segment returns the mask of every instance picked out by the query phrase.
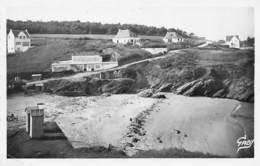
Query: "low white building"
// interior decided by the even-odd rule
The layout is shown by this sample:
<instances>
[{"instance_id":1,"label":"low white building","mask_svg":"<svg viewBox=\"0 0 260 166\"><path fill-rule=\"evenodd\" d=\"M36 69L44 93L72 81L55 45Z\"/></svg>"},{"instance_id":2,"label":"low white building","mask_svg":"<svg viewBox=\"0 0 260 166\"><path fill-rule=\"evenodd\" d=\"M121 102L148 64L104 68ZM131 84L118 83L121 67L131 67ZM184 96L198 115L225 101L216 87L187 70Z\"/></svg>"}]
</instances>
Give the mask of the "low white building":
<instances>
[{"instance_id":1,"label":"low white building","mask_svg":"<svg viewBox=\"0 0 260 166\"><path fill-rule=\"evenodd\" d=\"M55 62L56 63L52 63L51 68L52 68L52 72L58 72L71 70L75 72L84 71L95 71L107 69L112 68L118 66L118 62L114 58L110 58L113 60L109 61L105 61L104 63L102 56L98 55L73 55L71 60Z\"/></svg>"},{"instance_id":2,"label":"low white building","mask_svg":"<svg viewBox=\"0 0 260 166\"><path fill-rule=\"evenodd\" d=\"M176 32L167 32L164 38L163 39L164 42L167 43L174 43L183 42L184 40L184 38Z\"/></svg>"},{"instance_id":3,"label":"low white building","mask_svg":"<svg viewBox=\"0 0 260 166\"><path fill-rule=\"evenodd\" d=\"M129 30L127 29L128 30L123 30L119 29L117 35L111 40L115 43L120 44L125 44L140 45L140 38L135 34Z\"/></svg>"},{"instance_id":4,"label":"low white building","mask_svg":"<svg viewBox=\"0 0 260 166\"><path fill-rule=\"evenodd\" d=\"M30 35L27 30L13 30L11 28L7 36L7 53L12 54L16 52L24 52L28 50L31 46L31 42Z\"/></svg>"},{"instance_id":5,"label":"low white building","mask_svg":"<svg viewBox=\"0 0 260 166\"><path fill-rule=\"evenodd\" d=\"M162 53L163 54L167 53L167 48L166 47L163 47L159 48L141 48L144 49L146 51L150 52L152 54L158 54Z\"/></svg>"},{"instance_id":6,"label":"low white building","mask_svg":"<svg viewBox=\"0 0 260 166\"><path fill-rule=\"evenodd\" d=\"M240 48L240 40L238 35L229 35L231 36L226 36L226 45L227 45L231 48Z\"/></svg>"}]
</instances>

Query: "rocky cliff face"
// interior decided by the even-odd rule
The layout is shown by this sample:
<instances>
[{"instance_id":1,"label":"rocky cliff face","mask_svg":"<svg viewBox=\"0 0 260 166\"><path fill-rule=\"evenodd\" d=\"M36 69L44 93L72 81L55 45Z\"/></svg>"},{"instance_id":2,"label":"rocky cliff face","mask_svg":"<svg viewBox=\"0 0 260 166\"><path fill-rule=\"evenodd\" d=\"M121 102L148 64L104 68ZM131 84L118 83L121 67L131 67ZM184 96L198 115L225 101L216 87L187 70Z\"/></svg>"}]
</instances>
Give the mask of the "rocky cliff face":
<instances>
[{"instance_id":1,"label":"rocky cliff face","mask_svg":"<svg viewBox=\"0 0 260 166\"><path fill-rule=\"evenodd\" d=\"M254 52L249 52L244 50L220 51L197 50L192 49L180 52L166 58L153 61L136 64L124 69L121 69L121 78L115 79L105 79L89 78L84 81L78 82L74 82L67 80L57 80L53 82L51 81L45 85L47 91L64 95L99 95L103 93L136 93L140 91L140 89L152 89L153 93L160 92L171 92L177 94L189 96L201 96L225 98L229 98L247 102L254 102Z\"/></svg>"},{"instance_id":2,"label":"rocky cliff face","mask_svg":"<svg viewBox=\"0 0 260 166\"><path fill-rule=\"evenodd\" d=\"M254 53L250 52L232 51L234 52L221 51L209 60L204 51L199 50L198 52L193 50L174 55L171 57L147 63L131 66L129 70L135 69L136 74L131 75L141 75L144 77L135 78L137 83L140 82L147 82L147 88L152 88L158 92L171 92L178 94L189 96L203 96L236 99L240 101L250 102L254 102ZM224 53L226 57L222 57Z\"/></svg>"}]
</instances>

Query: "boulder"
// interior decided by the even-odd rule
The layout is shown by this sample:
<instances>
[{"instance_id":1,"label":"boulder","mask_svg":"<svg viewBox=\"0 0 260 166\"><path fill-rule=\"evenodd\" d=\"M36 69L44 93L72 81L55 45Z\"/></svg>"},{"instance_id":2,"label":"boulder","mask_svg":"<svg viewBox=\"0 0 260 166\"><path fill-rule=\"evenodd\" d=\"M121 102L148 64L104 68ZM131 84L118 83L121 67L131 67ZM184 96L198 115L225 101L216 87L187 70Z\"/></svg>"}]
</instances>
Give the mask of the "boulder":
<instances>
[{"instance_id":1,"label":"boulder","mask_svg":"<svg viewBox=\"0 0 260 166\"><path fill-rule=\"evenodd\" d=\"M143 97L152 97L153 93L153 89L148 89L144 90L138 93L138 96Z\"/></svg>"},{"instance_id":2,"label":"boulder","mask_svg":"<svg viewBox=\"0 0 260 166\"><path fill-rule=\"evenodd\" d=\"M157 94L153 94L152 97L153 98L165 99L166 97L164 94L160 93L155 93Z\"/></svg>"},{"instance_id":3,"label":"boulder","mask_svg":"<svg viewBox=\"0 0 260 166\"><path fill-rule=\"evenodd\" d=\"M173 85L172 83L165 83L167 84L163 84L158 90L158 92L170 92Z\"/></svg>"},{"instance_id":4,"label":"boulder","mask_svg":"<svg viewBox=\"0 0 260 166\"><path fill-rule=\"evenodd\" d=\"M107 97L111 96L111 93L103 93L102 96Z\"/></svg>"}]
</instances>

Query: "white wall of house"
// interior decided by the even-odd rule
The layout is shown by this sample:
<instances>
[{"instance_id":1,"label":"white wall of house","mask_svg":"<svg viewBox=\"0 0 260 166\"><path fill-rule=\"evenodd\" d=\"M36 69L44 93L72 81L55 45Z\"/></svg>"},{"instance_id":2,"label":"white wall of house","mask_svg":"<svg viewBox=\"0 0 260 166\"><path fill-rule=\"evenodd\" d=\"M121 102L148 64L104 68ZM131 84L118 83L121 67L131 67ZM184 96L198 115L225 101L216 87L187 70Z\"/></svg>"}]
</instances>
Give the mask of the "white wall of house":
<instances>
[{"instance_id":1,"label":"white wall of house","mask_svg":"<svg viewBox=\"0 0 260 166\"><path fill-rule=\"evenodd\" d=\"M20 52L24 52L28 50L30 48L31 44L31 42L29 38L27 38L27 36L23 33L25 32L21 32L17 35L19 36L15 38L16 46L16 51Z\"/></svg>"},{"instance_id":2,"label":"white wall of house","mask_svg":"<svg viewBox=\"0 0 260 166\"><path fill-rule=\"evenodd\" d=\"M143 48L144 50L150 52L152 54L166 53L167 52L167 48Z\"/></svg>"},{"instance_id":3,"label":"white wall of house","mask_svg":"<svg viewBox=\"0 0 260 166\"><path fill-rule=\"evenodd\" d=\"M90 56L72 56L72 60L64 61L60 61L51 65L52 71L53 72L58 72L72 70L75 72L84 71L88 72L93 71L97 71L112 68L118 66L118 62L117 61L103 62L102 61L102 57L99 55L92 55Z\"/></svg>"},{"instance_id":4,"label":"white wall of house","mask_svg":"<svg viewBox=\"0 0 260 166\"><path fill-rule=\"evenodd\" d=\"M10 31L7 36L7 52L10 53L15 53L15 37L12 31Z\"/></svg>"},{"instance_id":5,"label":"white wall of house","mask_svg":"<svg viewBox=\"0 0 260 166\"><path fill-rule=\"evenodd\" d=\"M229 41L225 43L228 45L229 45L230 48L240 48L240 40L236 37L231 37L233 38Z\"/></svg>"},{"instance_id":6,"label":"white wall of house","mask_svg":"<svg viewBox=\"0 0 260 166\"><path fill-rule=\"evenodd\" d=\"M118 62L103 62L102 65L102 69L109 69L115 67L119 66L118 65Z\"/></svg>"},{"instance_id":7,"label":"white wall of house","mask_svg":"<svg viewBox=\"0 0 260 166\"><path fill-rule=\"evenodd\" d=\"M113 38L112 41L117 44L127 44L140 45L140 38L136 38L133 37L129 38Z\"/></svg>"},{"instance_id":8,"label":"white wall of house","mask_svg":"<svg viewBox=\"0 0 260 166\"><path fill-rule=\"evenodd\" d=\"M173 38L169 39L167 38L163 38L163 41L166 43L175 43L182 42L185 40L182 38Z\"/></svg>"}]
</instances>

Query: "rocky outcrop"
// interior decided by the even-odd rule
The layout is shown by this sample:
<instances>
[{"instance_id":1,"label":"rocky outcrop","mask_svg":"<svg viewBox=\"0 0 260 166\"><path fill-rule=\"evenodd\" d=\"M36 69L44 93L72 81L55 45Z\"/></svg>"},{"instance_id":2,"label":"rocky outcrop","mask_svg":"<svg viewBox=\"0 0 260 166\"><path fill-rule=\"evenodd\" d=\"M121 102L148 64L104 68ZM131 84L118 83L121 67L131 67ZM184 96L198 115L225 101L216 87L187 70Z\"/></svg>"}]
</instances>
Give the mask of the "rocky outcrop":
<instances>
[{"instance_id":1,"label":"rocky outcrop","mask_svg":"<svg viewBox=\"0 0 260 166\"><path fill-rule=\"evenodd\" d=\"M164 84L156 91L161 92L170 92L173 85L172 83L166 83Z\"/></svg>"},{"instance_id":2,"label":"rocky outcrop","mask_svg":"<svg viewBox=\"0 0 260 166\"><path fill-rule=\"evenodd\" d=\"M198 79L200 80L195 80L187 83L177 88L176 93L178 94L182 94L188 96L206 96L211 97L216 96L214 97L219 97L225 93L226 89L226 88L222 82L218 80L212 79Z\"/></svg>"},{"instance_id":3,"label":"rocky outcrop","mask_svg":"<svg viewBox=\"0 0 260 166\"><path fill-rule=\"evenodd\" d=\"M53 93L66 96L75 96L94 95L100 95L104 93L110 93L114 94L123 93L132 93L133 86L135 82L134 80L129 78L111 79L106 79L88 78L84 81L80 81L60 80L55 80L49 81L44 84L45 88L45 92Z\"/></svg>"},{"instance_id":4,"label":"rocky outcrop","mask_svg":"<svg viewBox=\"0 0 260 166\"><path fill-rule=\"evenodd\" d=\"M160 93L156 93L152 95L152 98L163 99L167 98L166 97L164 94Z\"/></svg>"},{"instance_id":5,"label":"rocky outcrop","mask_svg":"<svg viewBox=\"0 0 260 166\"><path fill-rule=\"evenodd\" d=\"M146 89L138 93L138 96L143 97L152 97L153 93L153 89Z\"/></svg>"},{"instance_id":6,"label":"rocky outcrop","mask_svg":"<svg viewBox=\"0 0 260 166\"><path fill-rule=\"evenodd\" d=\"M229 89L229 93L225 96L228 98L231 98L236 99L241 101L254 102L254 84L253 80L243 77L242 78L234 80L230 85L228 89Z\"/></svg>"},{"instance_id":7,"label":"rocky outcrop","mask_svg":"<svg viewBox=\"0 0 260 166\"><path fill-rule=\"evenodd\" d=\"M251 102L255 101L254 100L254 84L252 80L245 78L242 78L231 81L232 80L226 80L222 81L214 79L201 79L192 81L178 87L175 92L176 94L180 94L188 96L205 96L210 97L229 98L236 99L240 101Z\"/></svg>"},{"instance_id":8,"label":"rocky outcrop","mask_svg":"<svg viewBox=\"0 0 260 166\"><path fill-rule=\"evenodd\" d=\"M108 82L110 83L104 85L101 89L102 89L102 92L115 94L124 93L128 93L132 92L133 86L135 82L133 79L127 78L122 78L118 79L114 79L110 81L112 82Z\"/></svg>"}]
</instances>

